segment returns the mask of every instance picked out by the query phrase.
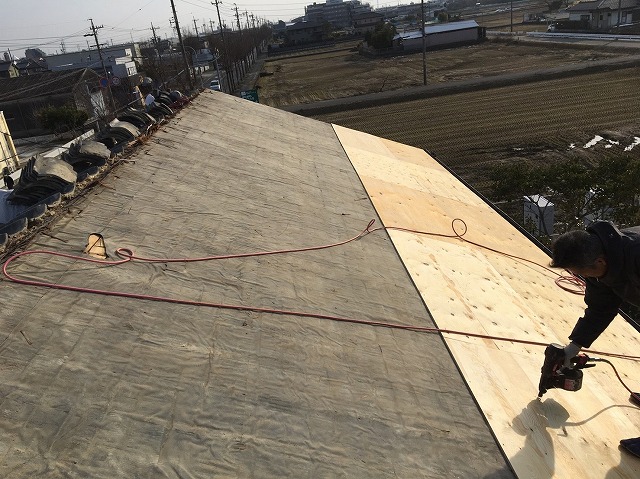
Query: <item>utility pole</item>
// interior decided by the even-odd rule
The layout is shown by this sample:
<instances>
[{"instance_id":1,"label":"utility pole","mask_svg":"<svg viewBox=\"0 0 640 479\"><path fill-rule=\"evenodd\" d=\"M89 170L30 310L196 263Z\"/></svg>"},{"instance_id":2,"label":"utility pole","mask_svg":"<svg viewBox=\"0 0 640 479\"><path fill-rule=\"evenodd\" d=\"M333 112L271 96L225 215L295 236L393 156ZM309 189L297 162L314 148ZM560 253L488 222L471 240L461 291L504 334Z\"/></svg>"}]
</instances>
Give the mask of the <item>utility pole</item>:
<instances>
[{"instance_id":1,"label":"utility pole","mask_svg":"<svg viewBox=\"0 0 640 479\"><path fill-rule=\"evenodd\" d=\"M510 3L510 32L513 32L513 0L511 0Z\"/></svg>"},{"instance_id":2,"label":"utility pole","mask_svg":"<svg viewBox=\"0 0 640 479\"><path fill-rule=\"evenodd\" d=\"M214 32L214 23L210 18L209 23L212 35Z\"/></svg>"},{"instance_id":3,"label":"utility pole","mask_svg":"<svg viewBox=\"0 0 640 479\"><path fill-rule=\"evenodd\" d=\"M223 23L222 24L220 13L219 6L222 2L218 0L216 0L210 4L215 5L219 22L221 37L223 45L223 49L225 50L225 55L226 53L226 49L224 36L224 32Z\"/></svg>"},{"instance_id":4,"label":"utility pole","mask_svg":"<svg viewBox=\"0 0 640 479\"><path fill-rule=\"evenodd\" d=\"M156 35L155 28L152 22L151 24L151 28L153 36L154 41L154 45L155 44L157 48L158 46L158 39Z\"/></svg>"},{"instance_id":5,"label":"utility pole","mask_svg":"<svg viewBox=\"0 0 640 479\"><path fill-rule=\"evenodd\" d=\"M190 89L193 90L194 88L189 70L189 65L187 60L185 48L180 30L177 16L175 8L174 0L171 0L171 4L174 18L175 25L178 37L181 47L183 60L188 83Z\"/></svg>"},{"instance_id":6,"label":"utility pole","mask_svg":"<svg viewBox=\"0 0 640 479\"><path fill-rule=\"evenodd\" d=\"M159 39L157 38L154 25L151 22L151 28L153 35L154 43L156 47L156 50L158 54L159 66L159 71L160 79L163 85L165 84L162 57L159 46Z\"/></svg>"},{"instance_id":7,"label":"utility pole","mask_svg":"<svg viewBox=\"0 0 640 479\"><path fill-rule=\"evenodd\" d=\"M620 33L621 15L621 1L623 0L619 0L618 3L618 13L617 30L616 29L618 35Z\"/></svg>"},{"instance_id":8,"label":"utility pole","mask_svg":"<svg viewBox=\"0 0 640 479\"><path fill-rule=\"evenodd\" d=\"M425 23L425 19L424 0L421 0L421 11L422 23L421 21L422 29L422 41L423 73L423 84L426 85L427 83L427 76L426 53L426 38Z\"/></svg>"},{"instance_id":9,"label":"utility pole","mask_svg":"<svg viewBox=\"0 0 640 479\"><path fill-rule=\"evenodd\" d=\"M91 25L91 29L92 33L85 34L84 37L93 36L95 41L101 64L104 76L108 83L107 87L111 98L111 102L113 109L113 114L116 115L116 108L113 96L111 89L111 82L109 78L102 54L97 34L98 29L103 28L103 24L97 27L94 24L92 19L90 18Z\"/></svg>"},{"instance_id":10,"label":"utility pole","mask_svg":"<svg viewBox=\"0 0 640 479\"><path fill-rule=\"evenodd\" d=\"M238 10L237 4L234 3L235 9L235 15L237 22L238 29L241 33L241 27Z\"/></svg>"},{"instance_id":11,"label":"utility pole","mask_svg":"<svg viewBox=\"0 0 640 479\"><path fill-rule=\"evenodd\" d=\"M237 5L234 2L235 10L235 15L237 23L238 30L240 35L240 43L242 43L243 36L240 22L240 18ZM242 71L244 67L244 59L241 59L241 65L240 72L236 74L238 75L236 76L241 77L244 72ZM234 62L234 66L237 71L237 62Z\"/></svg>"},{"instance_id":12,"label":"utility pole","mask_svg":"<svg viewBox=\"0 0 640 479\"><path fill-rule=\"evenodd\" d=\"M222 2L219 0L215 0L210 4L215 5L219 22L221 38L222 40L223 52L224 58L223 65L225 66L225 70L228 81L229 79L229 60L227 48L225 40L224 31L225 28L221 20L219 6ZM229 85L231 92L235 86L234 84L233 75L231 78L231 85ZM224 90L224 85L222 87Z\"/></svg>"},{"instance_id":13,"label":"utility pole","mask_svg":"<svg viewBox=\"0 0 640 479\"><path fill-rule=\"evenodd\" d=\"M249 16L247 10L245 10L245 13L247 29L248 29L252 28L250 27Z\"/></svg>"},{"instance_id":14,"label":"utility pole","mask_svg":"<svg viewBox=\"0 0 640 479\"><path fill-rule=\"evenodd\" d=\"M105 66L99 41L97 35L97 30L103 28L103 24L97 27L94 24L92 19L90 18L92 32L84 35L86 37L93 36L95 41L96 46L103 71L104 77L108 79L107 71Z\"/></svg>"},{"instance_id":15,"label":"utility pole","mask_svg":"<svg viewBox=\"0 0 640 479\"><path fill-rule=\"evenodd\" d=\"M197 21L194 17L193 20L193 21L196 33L196 38L199 38L199 34L198 30Z\"/></svg>"}]
</instances>

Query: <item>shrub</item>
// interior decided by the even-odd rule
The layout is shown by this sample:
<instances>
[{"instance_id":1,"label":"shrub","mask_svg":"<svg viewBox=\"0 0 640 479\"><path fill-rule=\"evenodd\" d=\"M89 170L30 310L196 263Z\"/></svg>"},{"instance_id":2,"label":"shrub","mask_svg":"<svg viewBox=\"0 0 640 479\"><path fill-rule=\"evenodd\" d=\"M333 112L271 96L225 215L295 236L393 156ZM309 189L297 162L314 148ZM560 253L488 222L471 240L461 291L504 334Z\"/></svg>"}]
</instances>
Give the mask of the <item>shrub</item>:
<instances>
[{"instance_id":1,"label":"shrub","mask_svg":"<svg viewBox=\"0 0 640 479\"><path fill-rule=\"evenodd\" d=\"M68 105L59 107L49 106L42 109L38 114L39 121L44 128L51 131L58 132L68 131L83 125L87 121L88 117L87 113Z\"/></svg>"},{"instance_id":2,"label":"shrub","mask_svg":"<svg viewBox=\"0 0 640 479\"><path fill-rule=\"evenodd\" d=\"M396 34L396 30L394 26L388 23L377 25L373 32L367 32L365 38L367 42L372 48L379 49L391 48L393 45L393 38Z\"/></svg>"}]
</instances>

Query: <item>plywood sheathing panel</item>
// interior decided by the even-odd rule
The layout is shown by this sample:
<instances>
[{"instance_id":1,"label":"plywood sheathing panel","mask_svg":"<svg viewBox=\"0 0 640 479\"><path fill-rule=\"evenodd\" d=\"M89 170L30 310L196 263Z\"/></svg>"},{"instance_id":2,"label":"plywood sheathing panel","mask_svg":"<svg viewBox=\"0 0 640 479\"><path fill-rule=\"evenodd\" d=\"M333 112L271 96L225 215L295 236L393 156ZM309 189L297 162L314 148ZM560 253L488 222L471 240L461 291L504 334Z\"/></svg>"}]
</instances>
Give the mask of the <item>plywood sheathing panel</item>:
<instances>
[{"instance_id":1,"label":"plywood sheathing panel","mask_svg":"<svg viewBox=\"0 0 640 479\"><path fill-rule=\"evenodd\" d=\"M453 234L452 221L458 217L466 223L465 239L527 260L511 258L454 237L447 238L392 230L388 231L396 248L439 328L542 342L564 342L584 308L583 297L563 291L554 284L556 275L541 266L549 263L548 256L424 151L335 125L334 129L359 176L384 225L442 234ZM640 461L618 450L619 439L640 436L640 410L630 405L627 394L607 365L601 364L585 372L584 387L579 393L551 390L539 402L536 398L544 347L457 335L443 334L473 394L519 478L584 477L610 479L640 477ZM637 331L618 317L593 347L600 350L637 355L640 350ZM637 362L612 360L630 385L640 387L640 366ZM465 229L457 221L454 228L461 234Z\"/></svg>"}]
</instances>

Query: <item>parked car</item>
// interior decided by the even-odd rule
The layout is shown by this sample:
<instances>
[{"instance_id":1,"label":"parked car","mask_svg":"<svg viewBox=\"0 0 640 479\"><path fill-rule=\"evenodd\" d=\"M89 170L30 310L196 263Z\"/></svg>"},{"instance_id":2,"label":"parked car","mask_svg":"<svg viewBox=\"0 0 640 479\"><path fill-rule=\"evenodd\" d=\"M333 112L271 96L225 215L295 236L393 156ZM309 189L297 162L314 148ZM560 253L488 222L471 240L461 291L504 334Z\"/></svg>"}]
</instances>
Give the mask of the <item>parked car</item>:
<instances>
[{"instance_id":1,"label":"parked car","mask_svg":"<svg viewBox=\"0 0 640 479\"><path fill-rule=\"evenodd\" d=\"M209 88L212 90L218 91L222 91L221 87L220 82L218 79L214 79L212 80L211 80Z\"/></svg>"}]
</instances>

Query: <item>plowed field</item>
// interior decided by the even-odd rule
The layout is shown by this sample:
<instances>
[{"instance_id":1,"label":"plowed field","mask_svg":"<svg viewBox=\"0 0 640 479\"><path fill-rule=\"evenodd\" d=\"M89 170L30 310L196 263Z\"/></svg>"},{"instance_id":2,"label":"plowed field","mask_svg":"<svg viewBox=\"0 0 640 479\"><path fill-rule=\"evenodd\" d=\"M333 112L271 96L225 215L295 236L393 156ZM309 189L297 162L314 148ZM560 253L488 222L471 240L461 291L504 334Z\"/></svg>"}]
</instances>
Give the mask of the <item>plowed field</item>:
<instances>
[{"instance_id":1,"label":"plowed field","mask_svg":"<svg viewBox=\"0 0 640 479\"><path fill-rule=\"evenodd\" d=\"M483 193L489 195L487 179L488 168L502 162L525 161L547 161L577 155L588 161L594 155L640 154L640 146L625 150L633 145L636 136L640 136L640 108L639 67L615 71L451 95L315 116L319 120L334 123L425 149ZM590 147L584 148L597 134L606 139Z\"/></svg>"},{"instance_id":2,"label":"plowed field","mask_svg":"<svg viewBox=\"0 0 640 479\"><path fill-rule=\"evenodd\" d=\"M370 58L344 48L338 51L331 51L309 55L302 55L266 61L256 86L260 91L260 102L267 105L278 107L394 90L423 85L423 72L422 53L390 57ZM614 49L609 47L587 48L569 45L542 44L522 41L507 41L495 40L477 44L427 53L427 84L439 84L570 65L590 63L600 60L637 54L637 50Z\"/></svg>"},{"instance_id":3,"label":"plowed field","mask_svg":"<svg viewBox=\"0 0 640 479\"><path fill-rule=\"evenodd\" d=\"M349 97L394 89L400 98L405 88L422 84L422 54L378 59L365 58L350 50L287 58L266 62L260 82L262 103L280 106L332 99L344 110L333 113L307 113L320 120L337 124L421 148L429 152L493 202L489 175L497 165L516 162L550 162L577 157L588 164L602 156L624 155L640 156L640 67L629 67L608 71L603 69L578 75L479 90L472 86L469 91L377 106L356 106ZM482 44L427 53L428 83L433 85L459 81L470 83L477 79L503 78L522 72L533 73L577 64L596 65L593 61L638 54L638 48L614 48L611 44L575 45L570 44L491 41ZM521 216L521 203L515 201L500 206L515 217ZM593 138L604 137L593 144Z\"/></svg>"}]
</instances>

